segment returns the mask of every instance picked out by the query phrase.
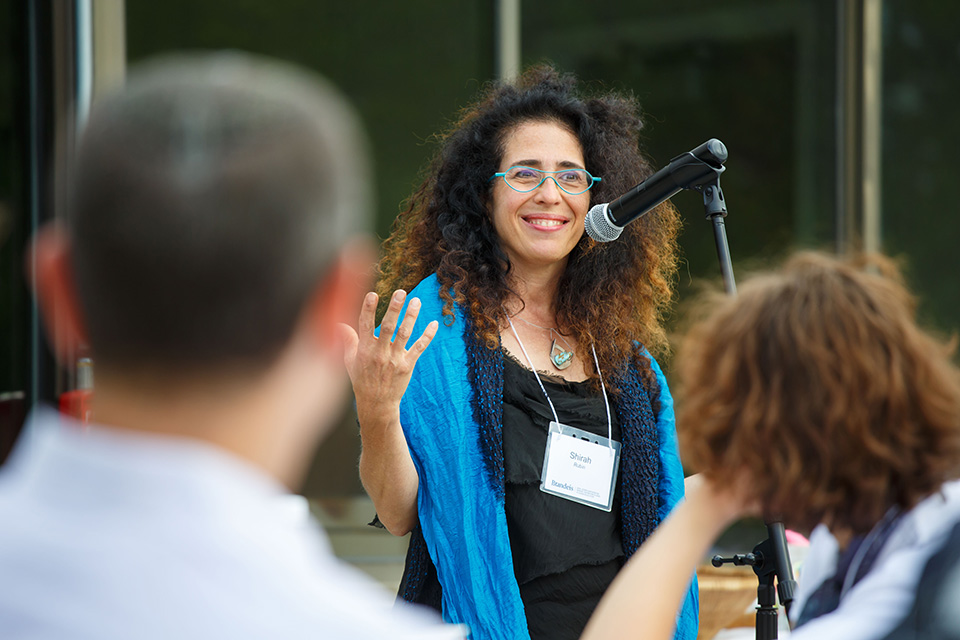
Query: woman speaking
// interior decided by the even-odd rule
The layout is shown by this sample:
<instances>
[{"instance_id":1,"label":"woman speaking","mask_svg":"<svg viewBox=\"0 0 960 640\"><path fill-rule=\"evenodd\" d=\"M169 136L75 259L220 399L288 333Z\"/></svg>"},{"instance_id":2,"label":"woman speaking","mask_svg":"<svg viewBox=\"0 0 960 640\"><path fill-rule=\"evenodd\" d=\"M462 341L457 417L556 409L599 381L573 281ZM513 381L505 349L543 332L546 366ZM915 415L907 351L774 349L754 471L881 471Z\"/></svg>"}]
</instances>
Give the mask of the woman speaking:
<instances>
[{"instance_id":1,"label":"woman speaking","mask_svg":"<svg viewBox=\"0 0 960 640\"><path fill-rule=\"evenodd\" d=\"M433 605L450 621L468 624L475 639L578 638L602 595L625 562L683 496L683 475L677 451L671 395L653 355L667 349L661 313L672 297L678 215L668 202L629 226L617 242L598 244L584 235L584 220L590 205L611 200L653 173L637 147L641 122L635 100L615 95L581 96L572 77L538 66L511 83L491 87L445 136L428 173L397 220L379 266L378 296L370 292L364 302L357 332L347 331L346 363L354 385L363 447L359 473L384 526L397 536L412 532L400 594L403 599ZM678 639L696 637L697 591L693 581L678 616ZM384 315L379 330L375 328L378 302Z\"/></svg>"}]
</instances>

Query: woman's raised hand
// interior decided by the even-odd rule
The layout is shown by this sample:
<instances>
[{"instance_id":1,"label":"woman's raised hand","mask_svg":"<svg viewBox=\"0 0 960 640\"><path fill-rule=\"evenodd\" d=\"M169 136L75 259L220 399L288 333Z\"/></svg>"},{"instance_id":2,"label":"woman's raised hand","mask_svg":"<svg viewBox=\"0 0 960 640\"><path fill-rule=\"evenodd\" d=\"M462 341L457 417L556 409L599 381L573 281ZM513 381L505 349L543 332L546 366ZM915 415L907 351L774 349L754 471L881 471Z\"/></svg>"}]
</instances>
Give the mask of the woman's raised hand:
<instances>
[{"instance_id":1,"label":"woman's raised hand","mask_svg":"<svg viewBox=\"0 0 960 640\"><path fill-rule=\"evenodd\" d=\"M357 332L348 326L344 330L344 360L355 392L362 445L359 468L362 483L373 501L381 522L393 535L404 535L416 525L419 478L408 449L400 422L399 408L401 399L409 384L416 362L438 332L438 322L430 322L422 334L407 348L420 308L420 299L411 299L401 321L399 315L407 294L400 289L393 294L381 324L379 338L374 333L378 296L369 292L363 302Z\"/></svg>"},{"instance_id":2,"label":"woman's raised hand","mask_svg":"<svg viewBox=\"0 0 960 640\"><path fill-rule=\"evenodd\" d=\"M357 332L348 327L345 333L344 361L353 385L361 426L366 425L365 417L383 418L399 411L400 401L410 381L416 362L435 336L438 329L438 321L430 322L422 334L407 348L421 305L419 298L412 298L401 321L400 312L407 294L402 290L397 290L392 297L382 321L379 338L374 333L378 296L372 292L367 294L363 302Z\"/></svg>"}]
</instances>

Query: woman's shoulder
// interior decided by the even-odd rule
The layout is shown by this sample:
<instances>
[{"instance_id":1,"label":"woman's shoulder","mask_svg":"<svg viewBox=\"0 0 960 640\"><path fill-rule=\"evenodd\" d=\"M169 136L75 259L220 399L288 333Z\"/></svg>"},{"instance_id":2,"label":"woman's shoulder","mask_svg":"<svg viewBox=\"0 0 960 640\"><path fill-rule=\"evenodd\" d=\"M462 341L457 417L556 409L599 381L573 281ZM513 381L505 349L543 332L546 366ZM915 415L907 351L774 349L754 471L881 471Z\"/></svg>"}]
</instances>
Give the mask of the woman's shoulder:
<instances>
[{"instance_id":1,"label":"woman's shoulder","mask_svg":"<svg viewBox=\"0 0 960 640\"><path fill-rule=\"evenodd\" d=\"M440 296L440 286L435 272L422 280L411 290L408 293L408 300L415 297L420 299L421 303L421 309L426 310L435 306L439 309L442 309L443 301Z\"/></svg>"},{"instance_id":2,"label":"woman's shoulder","mask_svg":"<svg viewBox=\"0 0 960 640\"><path fill-rule=\"evenodd\" d=\"M638 373L642 373L645 370L649 370L658 381L665 381L665 375L657 360L643 344L638 341L634 341L632 352L628 354L626 358L627 366Z\"/></svg>"},{"instance_id":3,"label":"woman's shoulder","mask_svg":"<svg viewBox=\"0 0 960 640\"><path fill-rule=\"evenodd\" d=\"M644 390L655 408L655 412L659 414L668 406L672 408L672 397L667 379L657 360L643 344L637 341L634 345L633 353L628 356L627 364L629 372L627 377Z\"/></svg>"},{"instance_id":4,"label":"woman's shoulder","mask_svg":"<svg viewBox=\"0 0 960 640\"><path fill-rule=\"evenodd\" d=\"M422 331L429 322L436 320L439 324L438 332L433 342L439 343L461 336L463 329L460 308L454 303L452 322L449 314L444 314L445 302L440 294L441 286L435 273L426 277L407 294L407 301L417 297L420 301L421 307L418 315L417 326Z\"/></svg>"},{"instance_id":5,"label":"woman's shoulder","mask_svg":"<svg viewBox=\"0 0 960 640\"><path fill-rule=\"evenodd\" d=\"M645 365L649 367L656 377L659 383L666 384L666 379L663 371L657 360L643 345L639 345L639 357Z\"/></svg>"}]
</instances>

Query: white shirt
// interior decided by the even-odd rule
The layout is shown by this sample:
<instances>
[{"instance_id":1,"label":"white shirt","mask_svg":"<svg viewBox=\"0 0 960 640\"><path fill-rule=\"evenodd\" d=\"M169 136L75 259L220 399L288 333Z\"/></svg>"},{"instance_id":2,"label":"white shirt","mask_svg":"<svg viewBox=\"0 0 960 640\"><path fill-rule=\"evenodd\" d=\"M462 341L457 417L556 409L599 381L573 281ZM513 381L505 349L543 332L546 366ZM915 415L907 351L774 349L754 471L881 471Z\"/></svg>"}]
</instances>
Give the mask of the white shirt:
<instances>
[{"instance_id":1,"label":"white shirt","mask_svg":"<svg viewBox=\"0 0 960 640\"><path fill-rule=\"evenodd\" d=\"M0 471L0 637L101 639L231 638L329 639L352 638L463 638L465 633L414 607L394 606L393 597L332 557L323 530L311 520L294 518L289 509L289 493L265 473L217 448L191 439L154 436L106 427L85 428L48 410L36 411L14 455Z\"/></svg>"},{"instance_id":2,"label":"white shirt","mask_svg":"<svg viewBox=\"0 0 960 640\"><path fill-rule=\"evenodd\" d=\"M953 527L960 519L960 480L944 484L940 492L929 497L903 516L877 557L869 573L842 595L838 608L805 624L791 633L791 640L821 640L833 638L848 640L876 640L885 636L903 619L913 604L918 581L927 560L940 548ZM802 568L796 598L791 609L793 616L798 615L810 594L826 579L834 575L839 554L837 541L822 524L811 535L811 546Z\"/></svg>"}]
</instances>

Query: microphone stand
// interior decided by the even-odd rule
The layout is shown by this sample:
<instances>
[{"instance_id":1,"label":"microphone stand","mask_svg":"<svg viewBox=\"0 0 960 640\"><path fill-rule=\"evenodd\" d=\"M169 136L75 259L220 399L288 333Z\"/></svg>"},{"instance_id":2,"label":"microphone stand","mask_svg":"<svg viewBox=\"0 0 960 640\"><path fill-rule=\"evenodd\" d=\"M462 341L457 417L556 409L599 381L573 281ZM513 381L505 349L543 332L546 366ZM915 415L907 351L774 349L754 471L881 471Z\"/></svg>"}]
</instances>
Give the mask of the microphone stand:
<instances>
[{"instance_id":1,"label":"microphone stand","mask_svg":"<svg viewBox=\"0 0 960 640\"><path fill-rule=\"evenodd\" d=\"M759 580L756 622L756 640L776 640L778 636L778 612L776 603L778 597L789 615L796 585L786 543L783 524L779 522L767 523L768 538L755 546L752 553L735 555L728 558L714 556L711 561L712 565L719 568L724 564L729 563L739 566L748 565L752 567ZM777 585L775 590L773 581L776 576Z\"/></svg>"},{"instance_id":2,"label":"microphone stand","mask_svg":"<svg viewBox=\"0 0 960 640\"><path fill-rule=\"evenodd\" d=\"M606 242L616 239L624 225L682 190L697 190L703 197L706 217L712 221L716 246L725 290L730 295L736 295L736 287L724 222L727 212L725 201L719 182L728 154L722 142L714 138L709 140L690 152L677 156L665 167L616 201L621 206L620 200L634 201L639 196L646 208L638 215L627 215L624 221L618 223L616 218L610 219L607 208L601 209L603 222L591 227L591 211L586 222L587 232L597 241ZM739 554L731 558L714 557L713 564L718 567L727 562L752 565L760 581L758 591L757 640L776 640L778 632L777 595L789 614L796 584L788 551L783 524L777 521L767 523L768 539L756 546L752 554ZM774 590L774 576L778 586Z\"/></svg>"},{"instance_id":3,"label":"microphone stand","mask_svg":"<svg viewBox=\"0 0 960 640\"><path fill-rule=\"evenodd\" d=\"M752 566L759 580L756 625L756 640L776 640L778 636L778 625L777 596L789 615L796 586L783 525L779 520L767 523L768 538L754 547L753 552L748 554L737 554L730 558L714 557L711 562L716 568L726 563ZM712 221L716 246L724 287L727 294L736 296L736 286L725 228L726 206L718 178L725 168L721 165L716 167L703 163L712 169L698 183L687 186L702 194L707 218ZM773 587L776 576L777 588Z\"/></svg>"},{"instance_id":4,"label":"microphone stand","mask_svg":"<svg viewBox=\"0 0 960 640\"><path fill-rule=\"evenodd\" d=\"M726 235L724 218L728 215L722 190L719 185L720 170L713 175L706 182L692 187L702 194L707 218L712 221L717 252L724 286L726 293L732 295L736 295L736 286L730 253Z\"/></svg>"}]
</instances>

